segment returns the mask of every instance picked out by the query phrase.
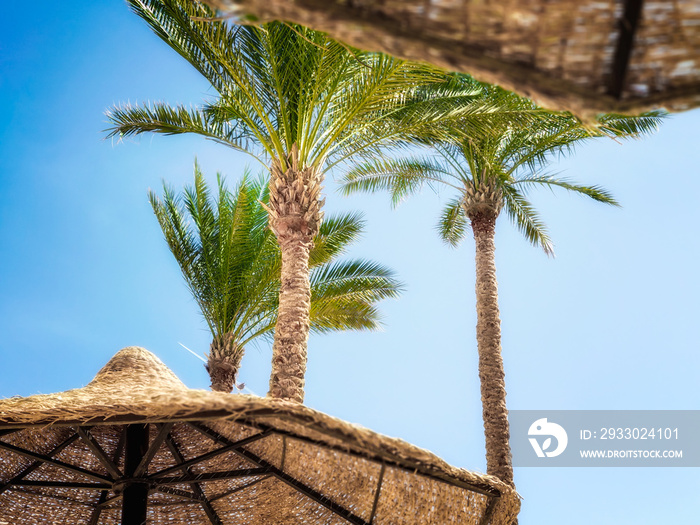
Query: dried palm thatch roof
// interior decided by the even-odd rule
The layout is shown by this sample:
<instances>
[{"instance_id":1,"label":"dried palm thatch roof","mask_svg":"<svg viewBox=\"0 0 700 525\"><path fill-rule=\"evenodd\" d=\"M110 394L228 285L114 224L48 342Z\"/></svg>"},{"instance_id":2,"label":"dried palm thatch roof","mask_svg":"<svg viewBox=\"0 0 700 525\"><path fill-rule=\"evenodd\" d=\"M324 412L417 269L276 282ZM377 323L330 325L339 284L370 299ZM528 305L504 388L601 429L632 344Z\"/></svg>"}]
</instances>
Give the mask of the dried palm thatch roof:
<instances>
[{"instance_id":1,"label":"dried palm thatch roof","mask_svg":"<svg viewBox=\"0 0 700 525\"><path fill-rule=\"evenodd\" d=\"M512 524L520 507L517 493L497 479L450 466L431 453L397 439L386 437L299 405L279 400L188 389L159 359L142 348L130 347L119 352L86 387L61 393L0 400L0 523L108 525L118 523L142 523L140 518L128 517L127 501L137 501L138 494L147 499L147 524L267 524Z\"/></svg>"},{"instance_id":2,"label":"dried palm thatch roof","mask_svg":"<svg viewBox=\"0 0 700 525\"><path fill-rule=\"evenodd\" d=\"M488 2L472 0L335 0L204 0L212 6L253 16L260 21L287 20L327 32L337 39L363 49L379 51L414 60L424 60L449 69L470 73L481 81L498 84L552 109L567 109L584 116L600 112L632 112L663 107L675 112L700 106L700 2L695 0L503 0Z\"/></svg>"}]
</instances>

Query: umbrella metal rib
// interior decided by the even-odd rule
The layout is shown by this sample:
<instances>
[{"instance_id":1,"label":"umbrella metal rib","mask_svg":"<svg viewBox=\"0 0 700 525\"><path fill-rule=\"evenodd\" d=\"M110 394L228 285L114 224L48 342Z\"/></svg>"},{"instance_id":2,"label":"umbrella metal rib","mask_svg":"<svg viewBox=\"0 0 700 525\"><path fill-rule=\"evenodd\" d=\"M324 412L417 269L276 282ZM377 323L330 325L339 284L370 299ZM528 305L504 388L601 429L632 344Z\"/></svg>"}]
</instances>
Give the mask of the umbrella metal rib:
<instances>
[{"instance_id":1,"label":"umbrella metal rib","mask_svg":"<svg viewBox=\"0 0 700 525\"><path fill-rule=\"evenodd\" d=\"M123 475L117 466L108 456L91 433L89 428L78 427L77 432L81 438L111 476L118 479L122 477Z\"/></svg>"},{"instance_id":2,"label":"umbrella metal rib","mask_svg":"<svg viewBox=\"0 0 700 525\"><path fill-rule=\"evenodd\" d=\"M375 491L375 495L372 509L369 521L370 525L373 523L377 508L381 490L383 480L386 468L386 467L383 463L378 477L377 487Z\"/></svg>"},{"instance_id":3,"label":"umbrella metal rib","mask_svg":"<svg viewBox=\"0 0 700 525\"><path fill-rule=\"evenodd\" d=\"M491 518L495 510L495 506L496 500L490 500L478 525L487 525L491 522Z\"/></svg>"},{"instance_id":4,"label":"umbrella metal rib","mask_svg":"<svg viewBox=\"0 0 700 525\"><path fill-rule=\"evenodd\" d=\"M295 478L284 472L265 460L248 450L241 447L236 447L232 450L241 456L265 469L279 480L287 484L302 494L308 497L354 525L372 525L367 522L341 505L336 503ZM230 446L234 443L214 430L200 423L192 422L186 424L196 429L213 440Z\"/></svg>"},{"instance_id":5,"label":"umbrella metal rib","mask_svg":"<svg viewBox=\"0 0 700 525\"><path fill-rule=\"evenodd\" d=\"M210 503L211 502L224 498L241 491L249 488L273 476L271 474L267 474L256 479L246 484L239 486L227 491L209 498Z\"/></svg>"},{"instance_id":6,"label":"umbrella metal rib","mask_svg":"<svg viewBox=\"0 0 700 525\"><path fill-rule=\"evenodd\" d=\"M259 468L236 469L228 471L220 471L195 474L189 473L185 475L157 478L153 480L156 486L178 485L186 483L190 484L211 481L216 481L236 479L243 477L249 477L263 475L269 473L268 469Z\"/></svg>"},{"instance_id":7,"label":"umbrella metal rib","mask_svg":"<svg viewBox=\"0 0 700 525\"><path fill-rule=\"evenodd\" d=\"M96 510L101 510L106 508L122 498L123 495L120 493L108 498L107 499L106 494L103 498L101 494L100 499L96 505ZM103 494L105 494L109 491L103 491Z\"/></svg>"},{"instance_id":8,"label":"umbrella metal rib","mask_svg":"<svg viewBox=\"0 0 700 525\"><path fill-rule=\"evenodd\" d=\"M211 503L207 498L200 486L196 483L191 483L190 485L196 497L200 499L200 502L205 513L212 524L213 525L222 525L222 523ZM177 445L174 441L171 436L168 435L166 439L166 444L171 453L178 463L183 472L187 475L191 474L191 470L189 466L185 465L185 460Z\"/></svg>"},{"instance_id":9,"label":"umbrella metal rib","mask_svg":"<svg viewBox=\"0 0 700 525\"><path fill-rule=\"evenodd\" d=\"M110 478L92 471L57 460L47 455L36 453L10 444L2 441L0 441L0 447L7 450L26 457L37 460L41 462L53 465L65 470L69 471L103 482L108 482L113 481Z\"/></svg>"},{"instance_id":10,"label":"umbrella metal rib","mask_svg":"<svg viewBox=\"0 0 700 525\"><path fill-rule=\"evenodd\" d=\"M88 525L97 525L102 511L106 505L111 503L116 500L121 498L122 495L120 494L108 499L108 495L109 491L106 490L101 492L97 503L90 518ZM121 433L115 450L112 459L116 465L125 445L126 437L126 428L124 428Z\"/></svg>"},{"instance_id":11,"label":"umbrella metal rib","mask_svg":"<svg viewBox=\"0 0 700 525\"><path fill-rule=\"evenodd\" d=\"M194 465L213 458L224 453L233 451L236 447L240 447L254 442L271 434L273 430L269 429L257 434L234 442L230 445L225 446L186 461L182 457L182 461L172 467L169 467L152 474L150 477L156 479L160 476ZM169 438L168 442L172 443L172 438ZM171 453L174 451L171 447Z\"/></svg>"},{"instance_id":12,"label":"umbrella metal rib","mask_svg":"<svg viewBox=\"0 0 700 525\"><path fill-rule=\"evenodd\" d=\"M202 503L202 499L192 492L188 492L184 490L174 488L165 486L158 486L155 490L162 493L172 495L178 496L183 499L176 502L177 504L190 503L195 503L199 504Z\"/></svg>"},{"instance_id":13,"label":"umbrella metal rib","mask_svg":"<svg viewBox=\"0 0 700 525\"><path fill-rule=\"evenodd\" d=\"M10 487L20 481L41 466L45 462L38 460L31 464L7 482L7 483L0 485L0 494L1 494ZM47 454L48 457L52 457L58 454L68 446L78 439L80 439L78 433L71 435L71 436L53 449Z\"/></svg>"},{"instance_id":14,"label":"umbrella metal rib","mask_svg":"<svg viewBox=\"0 0 700 525\"><path fill-rule=\"evenodd\" d=\"M169 423L167 424L163 424L159 426L159 431L136 469L134 475L137 477L141 476L146 470L148 465L151 461L164 441L169 435L170 431L175 424Z\"/></svg>"}]
</instances>

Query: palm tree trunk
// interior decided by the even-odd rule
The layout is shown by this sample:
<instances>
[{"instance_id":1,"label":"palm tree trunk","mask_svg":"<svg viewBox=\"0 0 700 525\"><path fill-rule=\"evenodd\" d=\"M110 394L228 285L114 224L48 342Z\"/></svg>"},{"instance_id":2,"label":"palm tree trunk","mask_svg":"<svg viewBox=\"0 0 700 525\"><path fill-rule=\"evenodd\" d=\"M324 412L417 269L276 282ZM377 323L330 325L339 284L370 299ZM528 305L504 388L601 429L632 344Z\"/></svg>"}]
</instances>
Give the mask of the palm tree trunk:
<instances>
[{"instance_id":1,"label":"palm tree trunk","mask_svg":"<svg viewBox=\"0 0 700 525\"><path fill-rule=\"evenodd\" d=\"M477 315L477 339L479 359L479 368L486 447L487 473L496 476L513 487L513 473L509 440L508 412L506 406L505 376L501 351L501 336L495 261L495 227L497 212L479 212L470 215L476 248L476 293Z\"/></svg>"},{"instance_id":2,"label":"palm tree trunk","mask_svg":"<svg viewBox=\"0 0 700 525\"><path fill-rule=\"evenodd\" d=\"M321 209L323 202L319 199L322 177L315 168L298 166L298 149L294 146L284 166L279 162L274 162L271 171L269 206L268 210L270 227L277 237L282 259L278 317L275 329L269 396L302 403L304 398L304 380L306 369L308 336L310 324L310 308L311 296L309 276L309 254L313 244L313 238L318 232L322 214Z\"/></svg>"},{"instance_id":3,"label":"palm tree trunk","mask_svg":"<svg viewBox=\"0 0 700 525\"><path fill-rule=\"evenodd\" d=\"M207 362L205 366L210 377L212 390L229 393L233 391L237 375L244 352L244 349L234 342L232 334L229 333L221 338L215 338L211 344Z\"/></svg>"}]
</instances>

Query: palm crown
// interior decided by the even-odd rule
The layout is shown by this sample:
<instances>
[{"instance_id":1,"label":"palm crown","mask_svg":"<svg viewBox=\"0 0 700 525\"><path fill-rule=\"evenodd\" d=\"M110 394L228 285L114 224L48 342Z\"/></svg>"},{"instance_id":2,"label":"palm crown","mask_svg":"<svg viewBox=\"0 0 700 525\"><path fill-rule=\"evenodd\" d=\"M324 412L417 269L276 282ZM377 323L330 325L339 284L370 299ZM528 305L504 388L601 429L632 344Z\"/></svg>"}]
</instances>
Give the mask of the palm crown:
<instances>
[{"instance_id":1,"label":"palm crown","mask_svg":"<svg viewBox=\"0 0 700 525\"><path fill-rule=\"evenodd\" d=\"M277 316L280 283L281 255L272 233L267 227L267 215L263 205L269 199L265 179L253 180L245 177L234 191L227 190L223 177L218 176L218 196L212 195L196 163L194 185L187 188L179 195L165 185L162 200L152 191L148 196L169 247L180 267L188 287L196 300L213 336L207 364L214 390L232 391L245 346L260 337L271 336ZM361 233L362 219L356 214L346 214L324 220L316 237L310 258L311 278L311 329L320 333L342 330L371 330L379 327L379 315L375 304L382 299L396 296L401 289L392 272L380 265L366 260L339 261L338 258Z\"/></svg>"},{"instance_id":2,"label":"palm crown","mask_svg":"<svg viewBox=\"0 0 700 525\"><path fill-rule=\"evenodd\" d=\"M463 240L472 215L489 210L497 215L504 210L514 224L533 245L540 246L547 254L553 254L552 242L542 221L528 198L530 191L537 187L560 188L587 196L599 202L618 205L612 195L600 186L585 186L543 171L553 154L570 152L576 144L596 137L633 138L656 129L665 113L661 111L653 111L635 117L609 114L600 116L596 124L585 124L569 113L541 113L525 126L506 124L499 130L472 136L464 136L460 130L454 130L451 141L423 139L423 144L430 144L437 154L400 158L376 157L354 167L340 180L344 194L360 191L387 190L390 194L394 206L426 185L434 189L444 185L458 194L446 203L438 223L438 233L449 244L455 246ZM535 107L532 102L522 99L522 104ZM493 87L486 88L492 91L500 89Z\"/></svg>"}]
</instances>

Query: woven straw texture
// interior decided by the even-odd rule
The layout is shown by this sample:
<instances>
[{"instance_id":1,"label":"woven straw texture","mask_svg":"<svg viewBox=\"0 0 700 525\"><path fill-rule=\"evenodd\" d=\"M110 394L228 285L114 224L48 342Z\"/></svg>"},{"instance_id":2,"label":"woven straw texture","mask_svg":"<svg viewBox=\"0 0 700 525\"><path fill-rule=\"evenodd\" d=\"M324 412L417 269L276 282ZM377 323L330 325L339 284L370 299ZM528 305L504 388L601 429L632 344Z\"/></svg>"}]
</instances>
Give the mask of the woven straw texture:
<instances>
[{"instance_id":1,"label":"woven straw texture","mask_svg":"<svg viewBox=\"0 0 700 525\"><path fill-rule=\"evenodd\" d=\"M147 424L149 443L141 477L149 486L147 523L152 524L364 524L513 524L519 509L518 494L497 479L450 466L431 453L397 439L386 437L299 405L278 400L187 389L159 359L142 348L130 347L119 352L86 387L56 394L0 400L0 524L117 524L121 518L121 490L124 485L124 437L126 424Z\"/></svg>"},{"instance_id":2,"label":"woven straw texture","mask_svg":"<svg viewBox=\"0 0 700 525\"><path fill-rule=\"evenodd\" d=\"M409 59L427 61L448 69L469 72L481 81L498 84L551 109L571 110L581 115L612 111L633 112L662 106L674 112L700 106L700 3L696 0L518 0L483 1L479 0L337 0L205 0L210 5L238 13L252 14L262 21L277 19L291 21L327 32L335 38L360 48L384 52ZM639 21L625 9L630 5L640 5Z\"/></svg>"}]
</instances>

